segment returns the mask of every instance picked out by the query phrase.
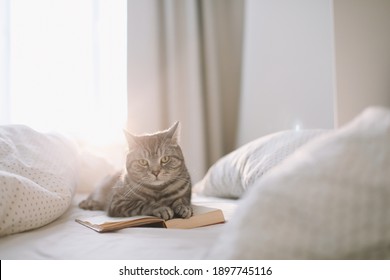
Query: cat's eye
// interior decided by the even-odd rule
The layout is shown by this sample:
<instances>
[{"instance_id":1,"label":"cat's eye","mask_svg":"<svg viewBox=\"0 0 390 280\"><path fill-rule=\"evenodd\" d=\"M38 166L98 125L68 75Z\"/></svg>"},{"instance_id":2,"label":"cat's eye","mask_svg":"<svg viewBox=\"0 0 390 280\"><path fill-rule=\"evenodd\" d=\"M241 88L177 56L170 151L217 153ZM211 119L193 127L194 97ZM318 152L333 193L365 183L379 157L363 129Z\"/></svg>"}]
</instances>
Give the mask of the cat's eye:
<instances>
[{"instance_id":1,"label":"cat's eye","mask_svg":"<svg viewBox=\"0 0 390 280\"><path fill-rule=\"evenodd\" d=\"M169 162L170 158L169 156L163 156L161 159L161 163L164 164Z\"/></svg>"},{"instance_id":2,"label":"cat's eye","mask_svg":"<svg viewBox=\"0 0 390 280\"><path fill-rule=\"evenodd\" d=\"M144 159L140 159L139 161L138 159L138 163L142 166L147 166L148 165L148 161Z\"/></svg>"}]
</instances>

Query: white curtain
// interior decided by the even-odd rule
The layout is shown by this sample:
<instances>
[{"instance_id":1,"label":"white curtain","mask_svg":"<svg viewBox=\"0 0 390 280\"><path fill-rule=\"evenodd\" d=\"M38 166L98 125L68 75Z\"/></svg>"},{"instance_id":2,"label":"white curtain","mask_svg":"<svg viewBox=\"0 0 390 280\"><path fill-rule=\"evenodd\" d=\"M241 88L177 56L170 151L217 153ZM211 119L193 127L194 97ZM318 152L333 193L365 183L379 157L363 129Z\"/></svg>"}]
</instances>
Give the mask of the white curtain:
<instances>
[{"instance_id":1,"label":"white curtain","mask_svg":"<svg viewBox=\"0 0 390 280\"><path fill-rule=\"evenodd\" d=\"M211 164L224 154L235 148L240 86L242 34L243 1L231 0L215 0L211 1L191 0L129 0L128 5L128 129L136 133L150 132L168 127L176 120L181 121L182 129L181 141L188 165L194 181L199 180Z\"/></svg>"},{"instance_id":2,"label":"white curtain","mask_svg":"<svg viewBox=\"0 0 390 280\"><path fill-rule=\"evenodd\" d=\"M9 109L7 105L9 104L9 68L9 6L9 0L0 0L0 119L1 123L6 123L9 118Z\"/></svg>"},{"instance_id":3,"label":"white curtain","mask_svg":"<svg viewBox=\"0 0 390 280\"><path fill-rule=\"evenodd\" d=\"M75 138L83 145L98 147L119 145L125 141L122 132L126 122L126 54L126 1L90 0L0 0L0 124L24 124L42 132L53 131L63 133Z\"/></svg>"}]
</instances>

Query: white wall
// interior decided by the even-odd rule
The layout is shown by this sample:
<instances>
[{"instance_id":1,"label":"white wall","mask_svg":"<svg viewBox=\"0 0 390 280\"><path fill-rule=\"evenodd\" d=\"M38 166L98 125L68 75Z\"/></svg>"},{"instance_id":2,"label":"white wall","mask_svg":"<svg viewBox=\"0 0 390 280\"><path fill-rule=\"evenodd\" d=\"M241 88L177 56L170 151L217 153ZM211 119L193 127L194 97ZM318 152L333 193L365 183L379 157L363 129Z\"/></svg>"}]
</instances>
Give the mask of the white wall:
<instances>
[{"instance_id":1,"label":"white wall","mask_svg":"<svg viewBox=\"0 0 390 280\"><path fill-rule=\"evenodd\" d=\"M350 120L359 113L367 106L374 105L390 106L390 0L334 0L335 28L336 61L337 85L337 105L338 125L342 125Z\"/></svg>"},{"instance_id":2,"label":"white wall","mask_svg":"<svg viewBox=\"0 0 390 280\"><path fill-rule=\"evenodd\" d=\"M245 17L244 52L241 107L238 146L260 136L281 130L294 128L298 125L302 128L332 128L334 124L334 84L333 29L332 0L248 0L246 4Z\"/></svg>"}]
</instances>

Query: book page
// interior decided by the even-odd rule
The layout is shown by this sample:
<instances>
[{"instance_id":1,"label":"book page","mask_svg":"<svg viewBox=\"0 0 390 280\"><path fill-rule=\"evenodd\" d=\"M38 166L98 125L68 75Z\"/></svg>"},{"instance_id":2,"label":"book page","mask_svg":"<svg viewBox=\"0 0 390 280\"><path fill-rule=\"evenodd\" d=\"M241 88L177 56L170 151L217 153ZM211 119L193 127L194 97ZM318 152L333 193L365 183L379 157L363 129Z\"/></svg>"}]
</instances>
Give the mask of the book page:
<instances>
[{"instance_id":1,"label":"book page","mask_svg":"<svg viewBox=\"0 0 390 280\"><path fill-rule=\"evenodd\" d=\"M143 216L123 217L110 217L106 215L101 215L97 216L87 217L78 218L78 220L90 222L88 223L96 225L101 225L109 223L114 223L127 221L131 221L143 219L160 220L159 218L151 216Z\"/></svg>"},{"instance_id":2,"label":"book page","mask_svg":"<svg viewBox=\"0 0 390 280\"><path fill-rule=\"evenodd\" d=\"M193 216L199 215L210 212L217 210L218 210L217 208L213 208L204 206L196 205L192 205L193 211Z\"/></svg>"}]
</instances>

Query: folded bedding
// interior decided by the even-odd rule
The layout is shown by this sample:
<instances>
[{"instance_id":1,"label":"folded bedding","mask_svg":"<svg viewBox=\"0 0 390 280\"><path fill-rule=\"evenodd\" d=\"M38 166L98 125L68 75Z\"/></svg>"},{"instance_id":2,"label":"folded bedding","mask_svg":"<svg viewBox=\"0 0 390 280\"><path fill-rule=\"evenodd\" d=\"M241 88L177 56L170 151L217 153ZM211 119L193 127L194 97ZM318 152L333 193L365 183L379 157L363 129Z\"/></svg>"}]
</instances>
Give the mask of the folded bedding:
<instances>
[{"instance_id":1,"label":"folded bedding","mask_svg":"<svg viewBox=\"0 0 390 280\"><path fill-rule=\"evenodd\" d=\"M53 135L40 133L26 126L13 125L13 126L0 126L0 236L26 231L46 225L61 216L68 208L71 202L77 182L77 150L73 142L60 135Z\"/></svg>"},{"instance_id":2,"label":"folded bedding","mask_svg":"<svg viewBox=\"0 0 390 280\"><path fill-rule=\"evenodd\" d=\"M317 138L298 149L290 156L263 176L256 179L248 186L231 220L209 253L208 258L216 259L390 259L390 110L386 108L371 108L366 110L349 124ZM207 189L214 186L226 184L225 179L214 174L212 185L203 187ZM242 188L238 183L235 187Z\"/></svg>"}]
</instances>

